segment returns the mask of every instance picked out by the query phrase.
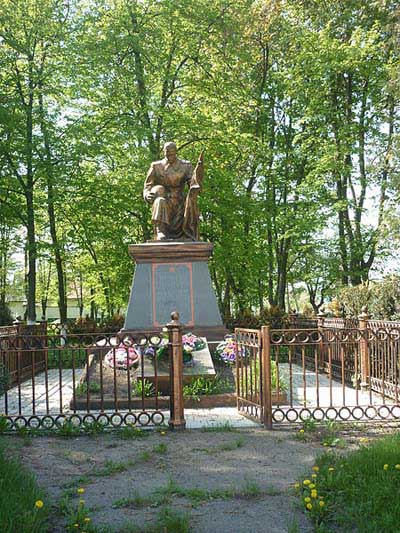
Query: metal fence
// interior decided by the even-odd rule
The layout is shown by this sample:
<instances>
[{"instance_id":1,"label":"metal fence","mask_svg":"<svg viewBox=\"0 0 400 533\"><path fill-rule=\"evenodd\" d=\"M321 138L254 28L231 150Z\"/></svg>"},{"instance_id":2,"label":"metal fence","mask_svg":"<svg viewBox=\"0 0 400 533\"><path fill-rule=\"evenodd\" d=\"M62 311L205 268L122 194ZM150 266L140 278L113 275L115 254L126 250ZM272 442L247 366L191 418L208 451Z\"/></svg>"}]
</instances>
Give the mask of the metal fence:
<instances>
[{"instance_id":1,"label":"metal fence","mask_svg":"<svg viewBox=\"0 0 400 533\"><path fill-rule=\"evenodd\" d=\"M182 359L182 328L176 316L167 326L169 331L167 338L159 331L143 334L88 334L78 335L51 333L41 331L27 335L14 330L0 332L0 411L7 419L8 429L23 427L48 429L67 422L76 426L98 422L105 426L116 427L126 424L138 426L157 426L165 423L168 412L170 425L178 427L184 425L182 391L182 370L179 366L179 358Z\"/></svg>"},{"instance_id":2,"label":"metal fence","mask_svg":"<svg viewBox=\"0 0 400 533\"><path fill-rule=\"evenodd\" d=\"M384 322L369 321L366 316L361 316L359 321L346 322L342 321L320 323L318 328L296 328L293 323L288 329L272 329L266 326L259 330L236 329L238 410L244 414L259 420L270 428L273 423L303 421L310 417L316 420L363 420L400 419L399 390L399 354L400 324Z\"/></svg>"}]
</instances>

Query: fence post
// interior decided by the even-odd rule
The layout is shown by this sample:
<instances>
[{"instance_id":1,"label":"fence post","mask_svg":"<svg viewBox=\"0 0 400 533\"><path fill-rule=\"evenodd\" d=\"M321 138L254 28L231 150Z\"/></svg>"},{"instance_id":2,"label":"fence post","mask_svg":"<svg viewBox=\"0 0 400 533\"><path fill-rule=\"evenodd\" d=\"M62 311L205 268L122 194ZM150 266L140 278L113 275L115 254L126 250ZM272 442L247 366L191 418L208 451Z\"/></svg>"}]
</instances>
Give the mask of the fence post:
<instances>
[{"instance_id":1,"label":"fence post","mask_svg":"<svg viewBox=\"0 0 400 533\"><path fill-rule=\"evenodd\" d=\"M320 337L321 335L321 340L319 344L319 354L318 361L319 369L323 370L324 372L325 364L325 348L323 335L323 331L325 320L325 315L324 311L321 310L317 315L317 326Z\"/></svg>"},{"instance_id":2,"label":"fence post","mask_svg":"<svg viewBox=\"0 0 400 533\"><path fill-rule=\"evenodd\" d=\"M263 424L266 429L272 429L272 401L271 378L270 336L270 326L266 325L261 328L262 343L261 356L262 369L263 397Z\"/></svg>"},{"instance_id":3,"label":"fence post","mask_svg":"<svg viewBox=\"0 0 400 533\"><path fill-rule=\"evenodd\" d=\"M172 430L181 430L185 429L186 423L184 416L183 383L183 356L182 333L183 326L179 321L179 313L175 311L171 313L171 321L166 325L169 335L169 351L170 373L170 414L169 425Z\"/></svg>"},{"instance_id":4,"label":"fence post","mask_svg":"<svg viewBox=\"0 0 400 533\"><path fill-rule=\"evenodd\" d=\"M366 332L368 324L369 316L366 305L362 307L362 313L358 316L359 322L359 328L361 332L361 337L359 343L360 358L361 374L361 390L367 390L368 386L370 374L369 353L368 338L367 340Z\"/></svg>"}]
</instances>

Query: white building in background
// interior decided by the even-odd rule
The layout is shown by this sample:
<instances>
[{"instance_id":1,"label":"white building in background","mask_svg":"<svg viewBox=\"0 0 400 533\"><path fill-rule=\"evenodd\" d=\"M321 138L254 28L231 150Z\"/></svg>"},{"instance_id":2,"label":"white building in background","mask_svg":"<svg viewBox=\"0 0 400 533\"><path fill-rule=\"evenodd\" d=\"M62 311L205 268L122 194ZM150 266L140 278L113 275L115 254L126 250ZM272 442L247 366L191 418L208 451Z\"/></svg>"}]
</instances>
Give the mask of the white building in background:
<instances>
[{"instance_id":1,"label":"white building in background","mask_svg":"<svg viewBox=\"0 0 400 533\"><path fill-rule=\"evenodd\" d=\"M27 305L26 299L15 299L7 302L14 317L24 317L26 311ZM78 318L80 314L79 311L78 298L68 297L67 300L67 317L70 319ZM58 306L54 304L48 304L46 310L46 315L44 318L48 320L55 320L60 318ZM37 303L36 306L36 316L37 320L42 320L42 306ZM83 317L90 313L89 309L83 308Z\"/></svg>"}]
</instances>

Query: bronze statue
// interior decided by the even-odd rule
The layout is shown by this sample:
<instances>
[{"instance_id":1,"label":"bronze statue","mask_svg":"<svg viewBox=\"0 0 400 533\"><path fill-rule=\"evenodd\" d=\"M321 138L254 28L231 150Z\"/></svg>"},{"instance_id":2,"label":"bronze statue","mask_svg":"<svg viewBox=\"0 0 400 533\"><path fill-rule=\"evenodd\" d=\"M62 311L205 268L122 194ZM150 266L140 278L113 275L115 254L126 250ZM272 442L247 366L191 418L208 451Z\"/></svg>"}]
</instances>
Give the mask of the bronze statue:
<instances>
[{"instance_id":1,"label":"bronze statue","mask_svg":"<svg viewBox=\"0 0 400 533\"><path fill-rule=\"evenodd\" d=\"M194 172L190 162L178 159L176 144L168 141L164 146L165 159L152 162L145 181L143 195L145 200L152 205L152 221L154 225L157 240L198 240L198 228L199 212L197 202L197 196L200 190L203 177L203 155L200 156ZM185 198L184 190L187 183L189 190Z\"/></svg>"}]
</instances>

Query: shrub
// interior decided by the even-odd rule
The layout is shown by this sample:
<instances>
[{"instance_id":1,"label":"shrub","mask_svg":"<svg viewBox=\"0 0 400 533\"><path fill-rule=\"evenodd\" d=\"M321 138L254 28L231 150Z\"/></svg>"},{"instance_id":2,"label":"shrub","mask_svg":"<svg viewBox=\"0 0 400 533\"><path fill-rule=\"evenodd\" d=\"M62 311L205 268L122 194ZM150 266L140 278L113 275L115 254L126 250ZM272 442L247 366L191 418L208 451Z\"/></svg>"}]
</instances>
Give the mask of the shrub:
<instances>
[{"instance_id":1,"label":"shrub","mask_svg":"<svg viewBox=\"0 0 400 533\"><path fill-rule=\"evenodd\" d=\"M344 309L346 317L356 317L362 312L362 307L366 305L371 316L376 319L391 320L400 320L400 276L392 275L385 277L381 282L374 282L364 283L354 287L344 287L339 293L339 299Z\"/></svg>"},{"instance_id":2,"label":"shrub","mask_svg":"<svg viewBox=\"0 0 400 533\"><path fill-rule=\"evenodd\" d=\"M13 321L13 318L11 310L9 306L4 302L0 302L0 326L5 326L12 325Z\"/></svg>"}]
</instances>

